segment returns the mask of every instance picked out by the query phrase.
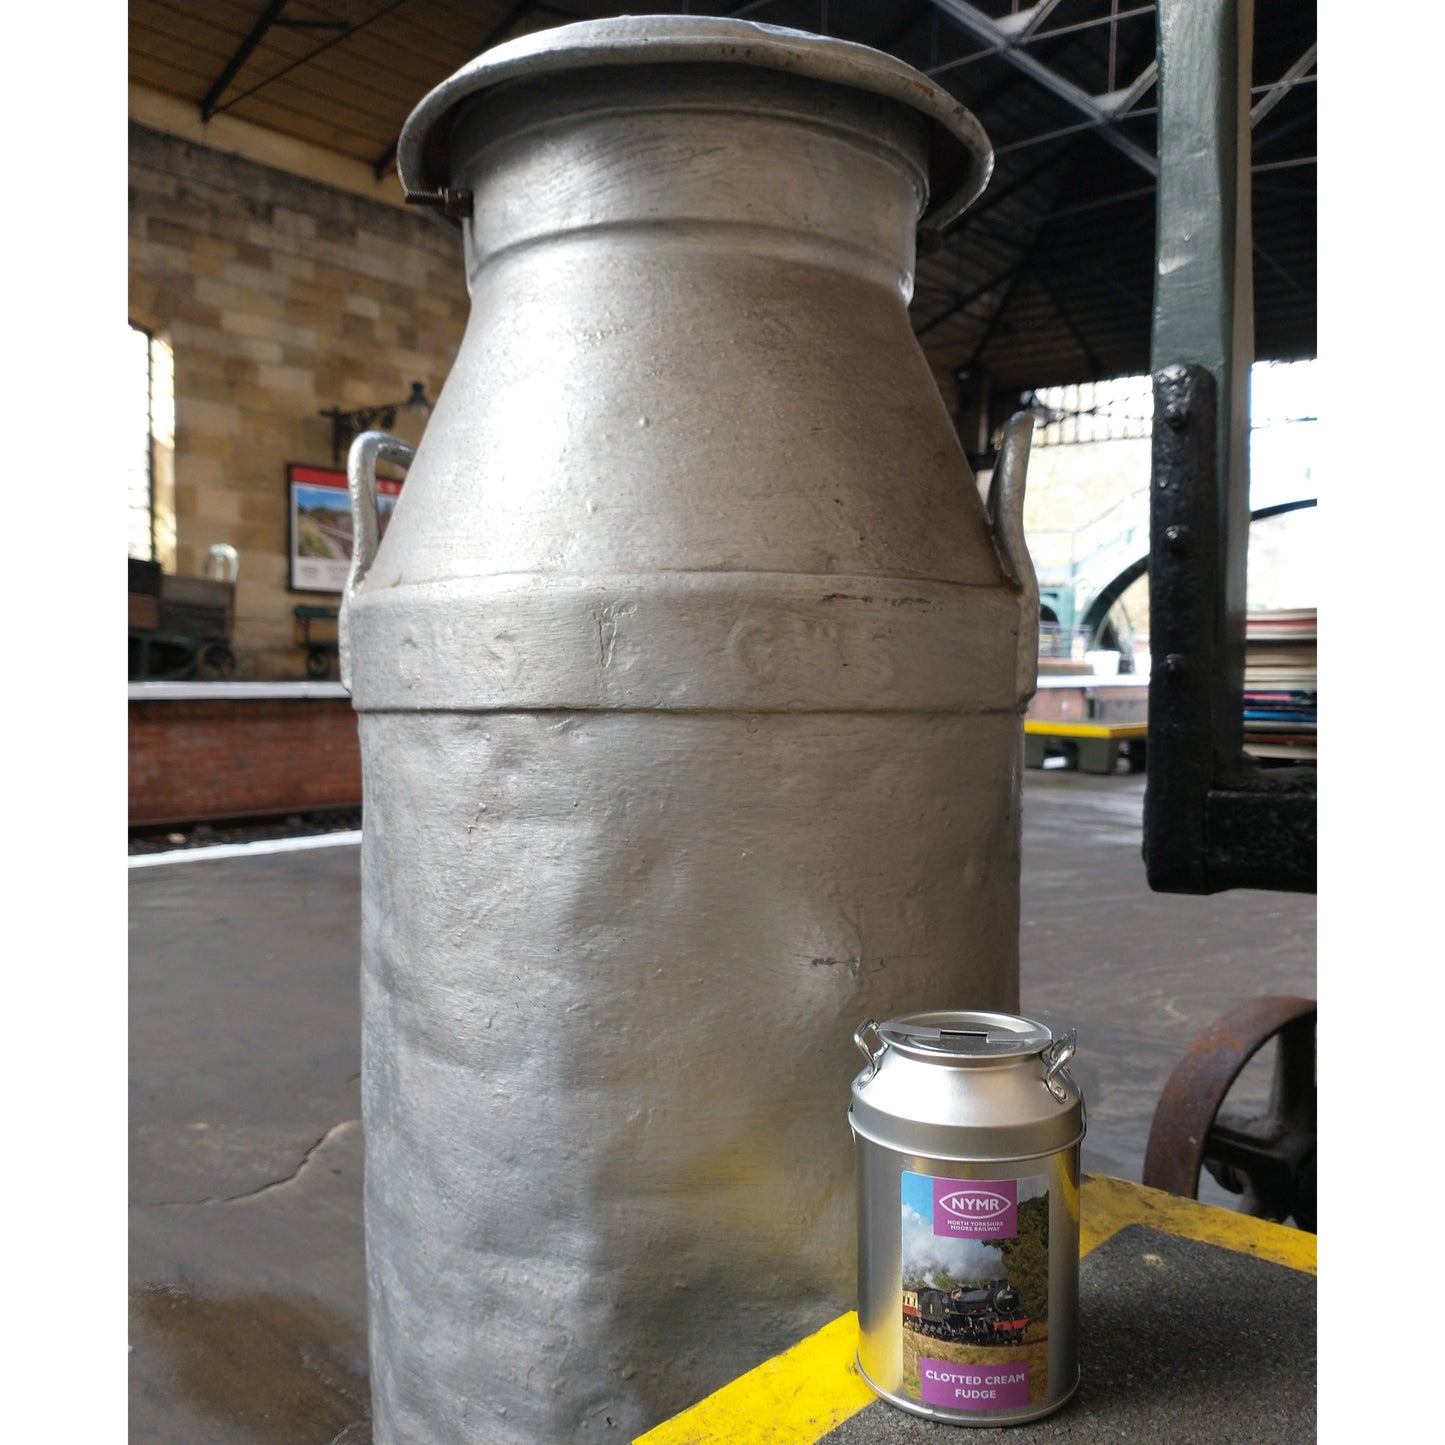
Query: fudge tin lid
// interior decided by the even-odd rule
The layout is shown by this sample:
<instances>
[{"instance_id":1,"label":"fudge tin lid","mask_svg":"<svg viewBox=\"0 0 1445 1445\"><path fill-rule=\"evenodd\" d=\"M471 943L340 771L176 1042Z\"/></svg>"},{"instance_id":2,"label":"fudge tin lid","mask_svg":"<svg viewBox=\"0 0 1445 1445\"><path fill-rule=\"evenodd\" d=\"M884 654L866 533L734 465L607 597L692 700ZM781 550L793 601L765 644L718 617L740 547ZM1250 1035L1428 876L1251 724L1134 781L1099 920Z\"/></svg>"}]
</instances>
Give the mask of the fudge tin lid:
<instances>
[{"instance_id":1,"label":"fudge tin lid","mask_svg":"<svg viewBox=\"0 0 1445 1445\"><path fill-rule=\"evenodd\" d=\"M869 1019L855 1032L854 1041L869 1063L853 1082L849 1121L855 1135L887 1148L934 1158L968 1159L977 1162L1034 1157L1076 1145L1086 1129L1083 1098L1066 1067L1076 1049L1076 1030L1057 1033L1035 1019L988 1011L934 1011L899 1016L880 1024Z\"/></svg>"},{"instance_id":2,"label":"fudge tin lid","mask_svg":"<svg viewBox=\"0 0 1445 1445\"><path fill-rule=\"evenodd\" d=\"M984 1011L934 1011L900 1016L876 1026L878 1035L887 1046L918 1060L951 1063L1026 1057L1039 1054L1055 1040L1049 1027L1029 1018Z\"/></svg>"},{"instance_id":3,"label":"fudge tin lid","mask_svg":"<svg viewBox=\"0 0 1445 1445\"><path fill-rule=\"evenodd\" d=\"M424 97L405 122L397 147L398 173L408 198L442 194L450 184L448 142L452 121L463 100L498 84L592 67L690 62L735 63L788 72L884 95L922 114L928 123L930 191L938 199L919 223L938 230L960 215L985 188L993 169L993 149L976 117L946 90L898 58L861 44L746 20L693 16L617 16L570 24L522 36L488 50L473 59Z\"/></svg>"}]
</instances>

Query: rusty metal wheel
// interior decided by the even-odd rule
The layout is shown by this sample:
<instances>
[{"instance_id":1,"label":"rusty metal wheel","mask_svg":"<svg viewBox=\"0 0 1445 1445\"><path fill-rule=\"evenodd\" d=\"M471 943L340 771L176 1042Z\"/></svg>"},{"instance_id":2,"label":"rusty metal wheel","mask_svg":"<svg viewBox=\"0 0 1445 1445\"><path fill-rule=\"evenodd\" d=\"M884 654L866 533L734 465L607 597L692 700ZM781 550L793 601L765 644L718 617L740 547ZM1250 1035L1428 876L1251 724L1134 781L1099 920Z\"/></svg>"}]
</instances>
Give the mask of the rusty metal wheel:
<instances>
[{"instance_id":1,"label":"rusty metal wheel","mask_svg":"<svg viewBox=\"0 0 1445 1445\"><path fill-rule=\"evenodd\" d=\"M222 642L213 642L204 645L200 650L198 672L202 678L228 680L234 677L236 669L236 657L230 646Z\"/></svg>"},{"instance_id":2,"label":"rusty metal wheel","mask_svg":"<svg viewBox=\"0 0 1445 1445\"><path fill-rule=\"evenodd\" d=\"M1302 1230L1316 1230L1316 1002L1294 996L1268 996L1245 1001L1217 1020L1191 1047L1172 1074L1156 1107L1145 1155L1143 1184L1182 1196L1197 1199L1201 1168L1206 1168L1225 1190L1241 1196L1239 1208L1244 1213L1281 1222L1292 1219ZM1273 1038L1277 1042L1269 1099L1263 1113L1251 1114L1223 1108L1232 1085L1256 1053Z\"/></svg>"}]
</instances>

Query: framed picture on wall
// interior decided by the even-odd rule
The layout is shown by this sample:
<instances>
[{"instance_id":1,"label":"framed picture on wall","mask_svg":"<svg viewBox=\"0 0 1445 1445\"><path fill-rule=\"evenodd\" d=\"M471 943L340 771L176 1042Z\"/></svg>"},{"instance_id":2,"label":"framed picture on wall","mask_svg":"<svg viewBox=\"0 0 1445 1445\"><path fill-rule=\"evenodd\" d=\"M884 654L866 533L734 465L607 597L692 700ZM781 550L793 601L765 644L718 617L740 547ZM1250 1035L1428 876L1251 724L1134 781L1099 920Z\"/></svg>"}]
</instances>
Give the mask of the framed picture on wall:
<instances>
[{"instance_id":1,"label":"framed picture on wall","mask_svg":"<svg viewBox=\"0 0 1445 1445\"><path fill-rule=\"evenodd\" d=\"M299 464L287 464L289 559L289 590L309 592L342 593L352 557L352 517L345 471ZM377 491L380 529L383 535L402 486L402 481L377 477Z\"/></svg>"}]
</instances>

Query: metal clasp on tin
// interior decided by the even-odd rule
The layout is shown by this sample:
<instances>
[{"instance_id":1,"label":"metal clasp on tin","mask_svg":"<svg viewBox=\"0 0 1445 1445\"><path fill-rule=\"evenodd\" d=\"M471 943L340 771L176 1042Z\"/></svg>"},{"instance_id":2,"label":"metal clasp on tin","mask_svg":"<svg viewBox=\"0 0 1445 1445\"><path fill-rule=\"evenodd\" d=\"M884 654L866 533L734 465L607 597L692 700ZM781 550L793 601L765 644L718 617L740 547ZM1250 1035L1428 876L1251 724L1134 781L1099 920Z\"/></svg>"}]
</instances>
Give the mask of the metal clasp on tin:
<instances>
[{"instance_id":1,"label":"metal clasp on tin","mask_svg":"<svg viewBox=\"0 0 1445 1445\"><path fill-rule=\"evenodd\" d=\"M876 1021L869 1018L854 1032L853 1041L870 1063L869 1079L877 1071L883 1054L888 1046Z\"/></svg>"},{"instance_id":2,"label":"metal clasp on tin","mask_svg":"<svg viewBox=\"0 0 1445 1445\"><path fill-rule=\"evenodd\" d=\"M1071 1027L1065 1035L1053 1041L1042 1055L1048 1066L1044 1082L1052 1096L1059 1102L1066 1102L1069 1096L1068 1091L1057 1079L1061 1073L1067 1078L1066 1066L1076 1051L1077 1030Z\"/></svg>"}]
</instances>

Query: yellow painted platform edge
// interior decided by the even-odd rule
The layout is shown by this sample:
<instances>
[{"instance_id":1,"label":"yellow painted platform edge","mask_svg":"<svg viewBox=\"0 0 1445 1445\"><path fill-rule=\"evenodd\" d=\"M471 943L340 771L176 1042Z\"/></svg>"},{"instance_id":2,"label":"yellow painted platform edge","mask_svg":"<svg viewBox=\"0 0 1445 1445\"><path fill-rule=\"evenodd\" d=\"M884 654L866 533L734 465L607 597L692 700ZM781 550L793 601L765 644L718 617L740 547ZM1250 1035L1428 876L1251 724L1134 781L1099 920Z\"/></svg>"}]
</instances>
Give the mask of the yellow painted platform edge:
<instances>
[{"instance_id":1,"label":"yellow painted platform edge","mask_svg":"<svg viewBox=\"0 0 1445 1445\"><path fill-rule=\"evenodd\" d=\"M856 1369L857 1315L850 1311L778 1356L768 1360L690 1408L636 1439L633 1445L795 1445L816 1440L878 1398Z\"/></svg>"},{"instance_id":2,"label":"yellow painted platform edge","mask_svg":"<svg viewBox=\"0 0 1445 1445\"><path fill-rule=\"evenodd\" d=\"M1040 719L1026 719L1024 725L1025 732L1032 735L1101 738L1127 738L1147 737L1148 723L1111 724L1056 721Z\"/></svg>"},{"instance_id":3,"label":"yellow painted platform edge","mask_svg":"<svg viewBox=\"0 0 1445 1445\"><path fill-rule=\"evenodd\" d=\"M1317 1274L1317 1239L1314 1234L1103 1175L1086 1176L1082 1192L1080 1253L1085 1255L1126 1226L1140 1224L1179 1237L1206 1243L1266 1260L1312 1275Z\"/></svg>"},{"instance_id":4,"label":"yellow painted platform edge","mask_svg":"<svg viewBox=\"0 0 1445 1445\"><path fill-rule=\"evenodd\" d=\"M634 1445L810 1445L878 1398L856 1368L857 1315L850 1311L778 1356L768 1360L690 1408L635 1439ZM1103 1175L1087 1175L1082 1182L1080 1253L1084 1256L1129 1225L1141 1224L1159 1231L1257 1257L1312 1275L1317 1273L1317 1236Z\"/></svg>"}]
</instances>

